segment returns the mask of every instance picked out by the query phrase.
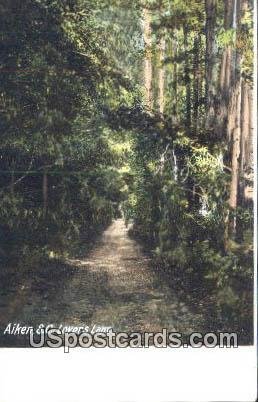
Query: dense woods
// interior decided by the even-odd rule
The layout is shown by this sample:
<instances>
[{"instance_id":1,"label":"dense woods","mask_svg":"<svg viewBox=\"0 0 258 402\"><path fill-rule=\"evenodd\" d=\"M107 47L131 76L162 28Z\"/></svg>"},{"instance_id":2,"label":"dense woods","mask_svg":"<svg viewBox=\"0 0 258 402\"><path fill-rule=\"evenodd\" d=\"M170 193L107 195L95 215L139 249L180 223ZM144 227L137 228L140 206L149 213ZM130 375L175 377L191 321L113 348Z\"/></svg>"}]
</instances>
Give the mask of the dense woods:
<instances>
[{"instance_id":1,"label":"dense woods","mask_svg":"<svg viewBox=\"0 0 258 402\"><path fill-rule=\"evenodd\" d=\"M1 91L0 199L1 207L0 236L0 260L4 267L16 264L21 270L31 264L36 270L37 262L69 255L71 247L81 236L89 242L116 217L122 216L134 224L130 234L140 240L152 252L154 263L172 283L180 283L185 292L210 297L217 315L226 329L241 331L248 340L252 326L252 284L253 156L252 89L253 85L252 0L132 0L6 0L0 4L0 69Z\"/></svg>"}]
</instances>

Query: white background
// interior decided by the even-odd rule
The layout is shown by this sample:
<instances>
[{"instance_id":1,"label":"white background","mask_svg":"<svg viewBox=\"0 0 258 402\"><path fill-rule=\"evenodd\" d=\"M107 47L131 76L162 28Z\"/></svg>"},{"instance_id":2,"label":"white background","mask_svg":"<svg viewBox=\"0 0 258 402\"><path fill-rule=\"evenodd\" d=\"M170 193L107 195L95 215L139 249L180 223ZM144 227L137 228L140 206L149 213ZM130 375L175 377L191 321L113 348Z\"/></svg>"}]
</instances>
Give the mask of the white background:
<instances>
[{"instance_id":1,"label":"white background","mask_svg":"<svg viewBox=\"0 0 258 402\"><path fill-rule=\"evenodd\" d=\"M256 400L256 355L254 347L242 347L237 349L156 349L152 348L143 350L139 349L131 350L123 349L72 349L69 354L64 354L63 349L53 350L47 348L38 350L26 349L1 350L0 373L0 402L7 402L82 402L127 402L212 401L242 401L247 402Z\"/></svg>"}]
</instances>

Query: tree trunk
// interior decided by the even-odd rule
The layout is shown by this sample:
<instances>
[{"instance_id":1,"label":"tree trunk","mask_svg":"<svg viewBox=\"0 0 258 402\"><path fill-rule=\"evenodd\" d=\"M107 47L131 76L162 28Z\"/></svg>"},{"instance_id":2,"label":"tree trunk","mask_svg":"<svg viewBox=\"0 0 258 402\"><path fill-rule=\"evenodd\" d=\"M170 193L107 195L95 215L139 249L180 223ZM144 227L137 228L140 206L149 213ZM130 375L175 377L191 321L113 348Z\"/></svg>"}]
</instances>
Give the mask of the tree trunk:
<instances>
[{"instance_id":1,"label":"tree trunk","mask_svg":"<svg viewBox=\"0 0 258 402\"><path fill-rule=\"evenodd\" d=\"M178 107L177 109L178 101L178 94L177 83L178 79L177 66L177 41L175 37L172 41L172 49L173 69L173 78L172 76L173 82L172 87L173 91L172 110L172 121L175 125L177 123L178 119L177 120L178 114Z\"/></svg>"},{"instance_id":2,"label":"tree trunk","mask_svg":"<svg viewBox=\"0 0 258 402\"><path fill-rule=\"evenodd\" d=\"M206 107L206 129L214 129L215 111L215 107L214 103L216 91L216 79L217 81L216 72L216 55L215 36L216 16L216 12L217 0L205 0L206 20L206 87L205 91Z\"/></svg>"},{"instance_id":3,"label":"tree trunk","mask_svg":"<svg viewBox=\"0 0 258 402\"><path fill-rule=\"evenodd\" d=\"M226 138L225 134L227 131L227 124L229 101L230 97L230 93L232 85L233 75L233 64L234 52L231 45L228 45L223 52L221 65L220 72L220 101L216 110L216 130L220 138L223 140ZM227 30L233 28L233 24L235 24L235 15L236 9L235 5L237 0L227 0L223 3L225 4L224 15L224 29Z\"/></svg>"},{"instance_id":4,"label":"tree trunk","mask_svg":"<svg viewBox=\"0 0 258 402\"><path fill-rule=\"evenodd\" d=\"M240 148L241 146L240 153L240 170L241 178L240 176L239 195L239 204L243 206L245 205L246 193L245 195L246 184L246 180L250 172L251 165L250 162L251 157L250 152L250 139L251 135L250 118L250 89L248 84L243 79L242 84L242 94L241 117L241 141Z\"/></svg>"},{"instance_id":5,"label":"tree trunk","mask_svg":"<svg viewBox=\"0 0 258 402\"><path fill-rule=\"evenodd\" d=\"M151 111L152 107L152 56L151 58L152 53L151 48L152 44L151 37L152 32L151 31L151 15L150 11L146 8L144 8L143 13L143 30L145 47L144 70L144 78L145 96L145 100L147 108Z\"/></svg>"},{"instance_id":6,"label":"tree trunk","mask_svg":"<svg viewBox=\"0 0 258 402\"><path fill-rule=\"evenodd\" d=\"M228 94L231 76L232 68L232 48L231 46L227 46L224 50L223 54L222 61L220 76L220 85L221 89L224 93L224 95ZM227 30L232 28L235 23L235 15L236 9L235 5L237 0L225 0L224 5L225 3L224 14L224 29Z\"/></svg>"},{"instance_id":7,"label":"tree trunk","mask_svg":"<svg viewBox=\"0 0 258 402\"><path fill-rule=\"evenodd\" d=\"M159 112L162 116L164 113L164 103L165 99L164 98L165 78L165 69L164 65L165 51L165 39L161 37L158 47L159 60L158 79L158 102Z\"/></svg>"},{"instance_id":8,"label":"tree trunk","mask_svg":"<svg viewBox=\"0 0 258 402\"><path fill-rule=\"evenodd\" d=\"M221 92L219 112L217 118L217 130L220 134L221 138L226 141L228 145L228 149L224 157L225 164L229 163L231 166L231 175L229 187L229 198L228 202L229 210L226 217L225 223L224 244L226 252L228 249L228 243L229 237L236 234L236 220L234 213L237 207L238 197L239 169L240 144L241 140L241 124L240 120L241 110L241 91L240 56L232 46L229 46L224 50L220 75L220 88ZM226 30L232 28L237 28L237 24L239 17L239 12L237 13L237 0L227 0L225 3L225 8L224 27Z\"/></svg>"},{"instance_id":9,"label":"tree trunk","mask_svg":"<svg viewBox=\"0 0 258 402\"><path fill-rule=\"evenodd\" d=\"M230 124L229 128L230 132L230 136L232 140L232 144L231 167L232 172L231 177L230 191L229 204L231 209L236 209L237 205L238 180L239 176L239 168L240 170L239 161L240 152L241 130L241 124L240 120L241 112L241 84L237 83L234 91L232 95L232 102L230 106Z\"/></svg>"},{"instance_id":10,"label":"tree trunk","mask_svg":"<svg viewBox=\"0 0 258 402\"><path fill-rule=\"evenodd\" d=\"M248 128L248 132L245 143L245 175L246 181L244 191L244 195L245 203L253 203L254 193L253 183L254 181L254 145L253 114L253 91L247 83L246 87L248 94L248 104L249 114L248 112L249 119Z\"/></svg>"},{"instance_id":11,"label":"tree trunk","mask_svg":"<svg viewBox=\"0 0 258 402\"><path fill-rule=\"evenodd\" d=\"M194 78L193 87L194 85L193 94L193 98L194 96L193 103L193 126L194 134L196 135L198 131L199 125L199 104L201 88L201 82L200 61L200 34L196 35L196 36L194 40L194 57L193 70Z\"/></svg>"},{"instance_id":12,"label":"tree trunk","mask_svg":"<svg viewBox=\"0 0 258 402\"><path fill-rule=\"evenodd\" d=\"M248 84L242 79L242 84L241 115L241 138L240 145L239 168L239 176L238 199L238 205L244 208L246 208L252 197L249 196L252 194L252 187L249 182L251 178L252 166L252 157L250 151L252 148L252 141L250 141L252 133L250 122L251 122L250 115L251 115L250 102L250 89ZM237 219L237 241L243 241L244 229L243 224L241 219Z\"/></svg>"},{"instance_id":13,"label":"tree trunk","mask_svg":"<svg viewBox=\"0 0 258 402\"><path fill-rule=\"evenodd\" d=\"M185 61L185 69L184 73L185 75L186 95L186 119L185 117L186 127L189 129L191 126L191 84L189 70L190 72L189 65L189 54L187 36L188 38L188 29L186 25L184 25L183 29L184 37L184 41Z\"/></svg>"},{"instance_id":14,"label":"tree trunk","mask_svg":"<svg viewBox=\"0 0 258 402\"><path fill-rule=\"evenodd\" d=\"M241 166L240 162L241 142L243 145L243 125L244 121L242 118L244 110L242 109L245 101L243 93L242 97L243 85L243 81L241 73L241 54L235 49L233 61L234 61L232 74L234 81L233 89L230 93L229 114L227 130L228 141L231 146L231 176L229 200L229 206L232 211L236 211L239 199L239 189ZM235 0L233 16L233 27L238 28L236 34L238 37L241 22L242 8L242 3L237 3L237 0ZM237 224L236 218L229 219L229 229L231 234L235 236L237 231L236 222Z\"/></svg>"},{"instance_id":15,"label":"tree trunk","mask_svg":"<svg viewBox=\"0 0 258 402\"><path fill-rule=\"evenodd\" d=\"M253 123L252 118L252 109L253 103L252 94L252 90L249 83L244 77L242 83L242 93L241 116L241 139L240 162L240 172L239 193L239 197L238 201L239 205L245 207L252 202L253 196L253 184L252 186L253 178L253 131L252 127ZM241 14L243 15L248 10L249 6L249 2L246 0L241 0Z\"/></svg>"}]
</instances>

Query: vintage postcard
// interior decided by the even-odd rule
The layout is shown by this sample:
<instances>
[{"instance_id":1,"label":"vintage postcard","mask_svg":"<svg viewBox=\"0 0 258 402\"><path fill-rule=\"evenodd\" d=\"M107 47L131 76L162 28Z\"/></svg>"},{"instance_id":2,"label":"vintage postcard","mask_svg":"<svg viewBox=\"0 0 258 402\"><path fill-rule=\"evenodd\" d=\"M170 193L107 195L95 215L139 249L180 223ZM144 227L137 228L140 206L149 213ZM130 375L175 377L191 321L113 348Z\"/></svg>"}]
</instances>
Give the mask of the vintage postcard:
<instances>
[{"instance_id":1,"label":"vintage postcard","mask_svg":"<svg viewBox=\"0 0 258 402\"><path fill-rule=\"evenodd\" d=\"M254 25L254 0L6 0L0 2L0 254L0 348L63 348L65 353L73 353L73 349L104 348L155 348L179 349L251 347L255 341L254 207L256 200L256 149Z\"/></svg>"}]
</instances>

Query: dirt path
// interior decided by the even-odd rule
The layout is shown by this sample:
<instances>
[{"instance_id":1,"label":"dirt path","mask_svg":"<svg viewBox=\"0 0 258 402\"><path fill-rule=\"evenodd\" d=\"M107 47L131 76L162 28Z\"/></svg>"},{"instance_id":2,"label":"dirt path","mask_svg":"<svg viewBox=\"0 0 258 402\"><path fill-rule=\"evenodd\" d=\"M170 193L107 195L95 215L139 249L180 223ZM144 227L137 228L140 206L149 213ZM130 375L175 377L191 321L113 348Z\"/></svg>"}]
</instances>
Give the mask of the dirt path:
<instances>
[{"instance_id":1,"label":"dirt path","mask_svg":"<svg viewBox=\"0 0 258 402\"><path fill-rule=\"evenodd\" d=\"M115 221L104 233L88 256L81 259L69 259L65 267L64 275L57 279L53 270L53 276L35 276L30 286L23 291L23 297L19 296L19 302L16 296L5 311L5 317L8 322L21 322L27 325L52 324L102 326L111 327L116 331L120 330L127 331L158 331L165 327L172 331L177 331L185 333L201 330L203 318L201 314L193 313L190 307L180 300L161 279L150 269L149 258L142 251L138 243L128 236L128 231L123 221L120 219Z\"/></svg>"}]
</instances>

